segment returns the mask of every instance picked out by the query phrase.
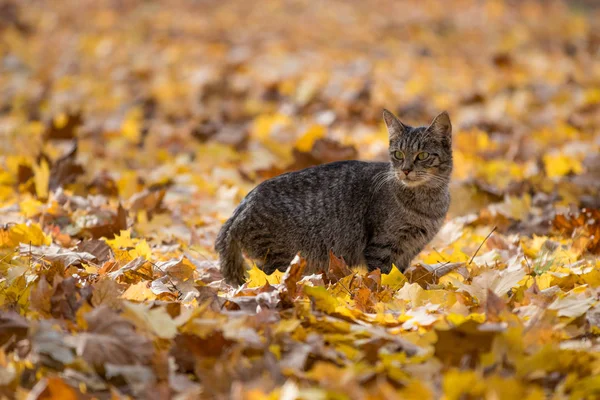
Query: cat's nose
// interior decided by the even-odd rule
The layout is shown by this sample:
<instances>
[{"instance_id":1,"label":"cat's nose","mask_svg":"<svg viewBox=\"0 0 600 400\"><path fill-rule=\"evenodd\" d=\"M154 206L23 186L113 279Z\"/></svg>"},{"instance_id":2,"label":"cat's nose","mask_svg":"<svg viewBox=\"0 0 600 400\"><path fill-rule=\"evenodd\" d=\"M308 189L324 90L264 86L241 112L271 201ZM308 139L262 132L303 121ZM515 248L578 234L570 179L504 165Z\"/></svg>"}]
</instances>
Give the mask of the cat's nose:
<instances>
[{"instance_id":1,"label":"cat's nose","mask_svg":"<svg viewBox=\"0 0 600 400\"><path fill-rule=\"evenodd\" d=\"M413 170L411 169L404 169L402 170L405 175L407 175Z\"/></svg>"}]
</instances>

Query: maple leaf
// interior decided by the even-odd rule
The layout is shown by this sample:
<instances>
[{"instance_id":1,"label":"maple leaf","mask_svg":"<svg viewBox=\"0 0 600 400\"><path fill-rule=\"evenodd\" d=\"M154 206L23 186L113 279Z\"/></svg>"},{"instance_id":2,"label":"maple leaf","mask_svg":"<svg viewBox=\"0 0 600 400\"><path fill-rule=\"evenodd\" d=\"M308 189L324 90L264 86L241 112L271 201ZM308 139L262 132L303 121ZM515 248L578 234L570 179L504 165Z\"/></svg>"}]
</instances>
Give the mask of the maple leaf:
<instances>
[{"instance_id":1,"label":"maple leaf","mask_svg":"<svg viewBox=\"0 0 600 400\"><path fill-rule=\"evenodd\" d=\"M328 270L327 277L330 281L334 283L338 281L346 276L350 275L352 272L345 262L343 258L339 258L334 255L332 249L329 252L329 266Z\"/></svg>"},{"instance_id":2,"label":"maple leaf","mask_svg":"<svg viewBox=\"0 0 600 400\"><path fill-rule=\"evenodd\" d=\"M291 263L283 278L283 283L286 289L285 296L288 302L293 301L297 294L298 288L298 282L302 277L306 268L306 261L298 253Z\"/></svg>"},{"instance_id":3,"label":"maple leaf","mask_svg":"<svg viewBox=\"0 0 600 400\"><path fill-rule=\"evenodd\" d=\"M77 392L60 378L53 377L55 378L42 379L36 384L29 394L32 399L47 400L57 399L76 400L79 398L79 393Z\"/></svg>"},{"instance_id":4,"label":"maple leaf","mask_svg":"<svg viewBox=\"0 0 600 400\"><path fill-rule=\"evenodd\" d=\"M19 340L24 338L27 334L29 329L29 325L26 319L22 317L22 316L15 312L4 312L0 317L0 345L4 345L6 343L10 340Z\"/></svg>"},{"instance_id":5,"label":"maple leaf","mask_svg":"<svg viewBox=\"0 0 600 400\"><path fill-rule=\"evenodd\" d=\"M75 348L77 355L81 357L88 363L96 368L105 368L106 364L123 365L144 364L149 362L153 351L151 343L148 339L136 333L133 323L122 317L106 306L100 306L87 313L84 318L87 324L86 331L68 338L68 342Z\"/></svg>"}]
</instances>

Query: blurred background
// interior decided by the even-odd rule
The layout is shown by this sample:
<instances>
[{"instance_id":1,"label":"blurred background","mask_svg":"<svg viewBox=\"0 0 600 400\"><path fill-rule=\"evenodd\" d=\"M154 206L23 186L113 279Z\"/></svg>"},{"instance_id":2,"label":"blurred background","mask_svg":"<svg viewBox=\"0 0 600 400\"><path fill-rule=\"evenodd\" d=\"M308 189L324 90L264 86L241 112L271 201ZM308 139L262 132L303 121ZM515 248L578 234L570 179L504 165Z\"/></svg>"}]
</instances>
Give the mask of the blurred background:
<instances>
[{"instance_id":1,"label":"blurred background","mask_svg":"<svg viewBox=\"0 0 600 400\"><path fill-rule=\"evenodd\" d=\"M600 207L600 129L600 9L597 1L327 1L278 0L257 2L237 1L2 1L0 9L0 224L34 218L53 228L54 240L69 246L73 236L107 237L132 224L135 232L162 243L176 241L191 243L210 252L216 231L242 197L260 181L286 171L342 159L386 160L387 134L381 120L382 107L390 109L408 124L425 125L442 110L448 110L454 125L455 167L451 216L472 215L471 220L491 221L507 232L544 233L552 213L559 208Z\"/></svg>"}]
</instances>

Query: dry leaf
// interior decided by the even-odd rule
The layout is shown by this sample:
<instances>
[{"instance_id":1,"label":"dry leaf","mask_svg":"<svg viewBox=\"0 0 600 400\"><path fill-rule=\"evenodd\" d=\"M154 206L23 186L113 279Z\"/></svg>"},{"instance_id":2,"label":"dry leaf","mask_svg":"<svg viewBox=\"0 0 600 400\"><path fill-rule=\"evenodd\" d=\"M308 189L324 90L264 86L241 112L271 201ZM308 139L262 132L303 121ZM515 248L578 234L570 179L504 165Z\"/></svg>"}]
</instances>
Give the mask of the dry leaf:
<instances>
[{"instance_id":1,"label":"dry leaf","mask_svg":"<svg viewBox=\"0 0 600 400\"><path fill-rule=\"evenodd\" d=\"M69 342L76 350L77 355L81 357L88 363L96 368L105 368L105 364L130 365L148 362L153 352L152 344L148 339L136 333L133 324L106 306L101 306L86 314L87 330L70 338Z\"/></svg>"}]
</instances>

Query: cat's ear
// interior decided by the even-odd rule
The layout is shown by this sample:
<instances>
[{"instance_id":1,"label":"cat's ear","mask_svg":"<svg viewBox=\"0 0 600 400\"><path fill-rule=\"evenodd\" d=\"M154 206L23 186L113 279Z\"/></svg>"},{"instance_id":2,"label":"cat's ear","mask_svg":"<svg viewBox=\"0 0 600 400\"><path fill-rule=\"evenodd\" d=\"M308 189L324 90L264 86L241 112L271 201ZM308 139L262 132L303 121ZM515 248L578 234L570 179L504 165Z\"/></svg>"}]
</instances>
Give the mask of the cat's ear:
<instances>
[{"instance_id":1,"label":"cat's ear","mask_svg":"<svg viewBox=\"0 0 600 400\"><path fill-rule=\"evenodd\" d=\"M387 127L389 134L390 139L396 137L398 137L403 134L407 130L405 125L392 113L385 108L383 111L383 118Z\"/></svg>"},{"instance_id":2,"label":"cat's ear","mask_svg":"<svg viewBox=\"0 0 600 400\"><path fill-rule=\"evenodd\" d=\"M434 118L428 129L428 130L442 136L450 138L452 133L452 127L448 113L444 111Z\"/></svg>"}]
</instances>

